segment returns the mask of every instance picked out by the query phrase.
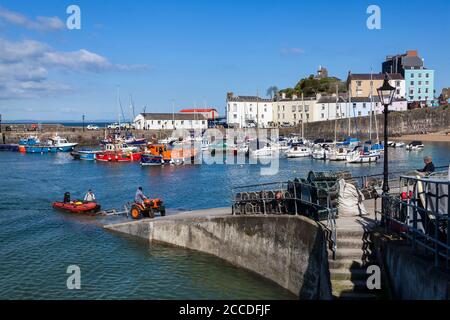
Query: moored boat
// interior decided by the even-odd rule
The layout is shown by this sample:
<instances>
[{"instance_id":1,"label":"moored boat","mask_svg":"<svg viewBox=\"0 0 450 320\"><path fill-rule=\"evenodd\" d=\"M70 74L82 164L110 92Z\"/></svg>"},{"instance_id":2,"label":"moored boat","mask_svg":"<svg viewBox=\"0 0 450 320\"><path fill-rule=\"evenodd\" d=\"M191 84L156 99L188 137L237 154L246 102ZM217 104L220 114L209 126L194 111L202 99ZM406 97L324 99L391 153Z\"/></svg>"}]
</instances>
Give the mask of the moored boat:
<instances>
[{"instance_id":1,"label":"moored boat","mask_svg":"<svg viewBox=\"0 0 450 320\"><path fill-rule=\"evenodd\" d=\"M370 150L366 147L364 148L360 146L356 146L351 152L349 152L346 158L347 163L373 163L378 161L378 160L381 156L379 152Z\"/></svg>"},{"instance_id":2,"label":"moored boat","mask_svg":"<svg viewBox=\"0 0 450 320\"><path fill-rule=\"evenodd\" d=\"M71 152L71 154L75 160L81 160L94 161L96 160L95 157L98 152L102 152L99 150L85 150L81 149L83 150L79 150Z\"/></svg>"},{"instance_id":3,"label":"moored boat","mask_svg":"<svg viewBox=\"0 0 450 320\"><path fill-rule=\"evenodd\" d=\"M122 149L124 144L117 145L111 144L107 144L104 151L98 152L96 153L95 158L97 161L104 162L125 162L140 161L141 157L141 152L134 152L127 149Z\"/></svg>"},{"instance_id":4,"label":"moored boat","mask_svg":"<svg viewBox=\"0 0 450 320\"><path fill-rule=\"evenodd\" d=\"M85 202L78 200L74 200L76 201L64 202L53 202L52 206L56 209L72 213L84 213L82 214L96 213L100 211L101 207L98 203L94 202Z\"/></svg>"},{"instance_id":5,"label":"moored boat","mask_svg":"<svg viewBox=\"0 0 450 320\"><path fill-rule=\"evenodd\" d=\"M422 150L424 147L423 143L420 141L413 141L406 146L406 150L412 151L415 150Z\"/></svg>"},{"instance_id":6,"label":"moored boat","mask_svg":"<svg viewBox=\"0 0 450 320\"><path fill-rule=\"evenodd\" d=\"M292 143L290 148L289 149L285 151L285 156L288 158L292 158L309 157L311 154L311 149L301 143Z\"/></svg>"},{"instance_id":7,"label":"moored boat","mask_svg":"<svg viewBox=\"0 0 450 320\"><path fill-rule=\"evenodd\" d=\"M64 152L68 152L73 151L74 147L78 145L78 143L71 143L67 141L69 140L60 137L56 134L55 136L49 139L48 138L47 145L51 148L51 152L57 152L59 151Z\"/></svg>"}]
</instances>

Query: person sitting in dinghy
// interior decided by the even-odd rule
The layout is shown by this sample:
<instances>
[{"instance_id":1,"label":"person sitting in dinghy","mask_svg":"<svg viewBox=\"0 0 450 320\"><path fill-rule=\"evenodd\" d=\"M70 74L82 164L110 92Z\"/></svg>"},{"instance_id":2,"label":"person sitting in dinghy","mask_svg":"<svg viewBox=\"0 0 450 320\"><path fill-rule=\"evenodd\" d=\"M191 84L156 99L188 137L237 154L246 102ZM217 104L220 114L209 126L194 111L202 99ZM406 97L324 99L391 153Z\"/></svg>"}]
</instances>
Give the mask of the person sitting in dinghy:
<instances>
[{"instance_id":1,"label":"person sitting in dinghy","mask_svg":"<svg viewBox=\"0 0 450 320\"><path fill-rule=\"evenodd\" d=\"M143 205L145 199L147 199L147 197L143 194L143 190L142 187L138 187L138 188L136 192L134 202Z\"/></svg>"},{"instance_id":2,"label":"person sitting in dinghy","mask_svg":"<svg viewBox=\"0 0 450 320\"><path fill-rule=\"evenodd\" d=\"M95 202L96 199L94 194L91 189L89 189L84 198L84 201L87 202Z\"/></svg>"}]
</instances>

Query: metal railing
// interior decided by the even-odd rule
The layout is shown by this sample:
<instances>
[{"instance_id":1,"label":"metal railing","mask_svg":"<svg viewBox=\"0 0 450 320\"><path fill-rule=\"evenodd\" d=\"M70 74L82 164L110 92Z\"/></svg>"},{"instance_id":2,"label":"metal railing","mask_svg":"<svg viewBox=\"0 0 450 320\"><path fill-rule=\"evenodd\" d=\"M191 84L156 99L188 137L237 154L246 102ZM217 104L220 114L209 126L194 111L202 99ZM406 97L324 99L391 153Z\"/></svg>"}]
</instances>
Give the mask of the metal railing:
<instances>
[{"instance_id":1,"label":"metal railing","mask_svg":"<svg viewBox=\"0 0 450 320\"><path fill-rule=\"evenodd\" d=\"M382 220L386 230L394 231L405 237L414 250L422 249L428 255L432 255L434 264L437 268L443 261L448 270L450 266L450 238L448 234L448 228L450 221L450 199L449 195L450 187L450 182L447 176L445 178L441 178L434 176L427 178L423 178L404 176L399 178L400 194L395 195L391 194L382 197L387 206L385 214L382 209L376 213L382 216Z\"/></svg>"},{"instance_id":2,"label":"metal railing","mask_svg":"<svg viewBox=\"0 0 450 320\"><path fill-rule=\"evenodd\" d=\"M337 202L332 200L331 195L334 194L330 189L321 188L316 185L295 179L294 181L282 182L276 182L252 185L242 186L232 188L233 197L232 202L232 211L233 215L248 214L261 214L266 215L273 214L277 215L281 214L300 215L306 216L321 224L327 231L326 235L329 246L333 253L333 259L335 258L337 247L337 231L336 227L337 209Z\"/></svg>"}]
</instances>

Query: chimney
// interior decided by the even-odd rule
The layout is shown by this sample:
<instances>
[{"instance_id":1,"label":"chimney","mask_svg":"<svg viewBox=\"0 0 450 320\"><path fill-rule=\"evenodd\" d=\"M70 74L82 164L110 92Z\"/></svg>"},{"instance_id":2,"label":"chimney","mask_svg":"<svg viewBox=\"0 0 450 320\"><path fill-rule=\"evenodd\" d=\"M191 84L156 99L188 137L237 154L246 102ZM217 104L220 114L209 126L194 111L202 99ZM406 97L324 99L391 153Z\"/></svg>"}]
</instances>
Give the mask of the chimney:
<instances>
[{"instance_id":1,"label":"chimney","mask_svg":"<svg viewBox=\"0 0 450 320\"><path fill-rule=\"evenodd\" d=\"M281 96L283 98L281 99L286 99L286 94L284 91Z\"/></svg>"},{"instance_id":2,"label":"chimney","mask_svg":"<svg viewBox=\"0 0 450 320\"><path fill-rule=\"evenodd\" d=\"M232 99L234 95L233 92L228 92L227 95L227 100L231 100Z\"/></svg>"},{"instance_id":3,"label":"chimney","mask_svg":"<svg viewBox=\"0 0 450 320\"><path fill-rule=\"evenodd\" d=\"M408 50L406 53L406 55L410 57L417 56L418 56L418 51L416 50Z\"/></svg>"}]
</instances>

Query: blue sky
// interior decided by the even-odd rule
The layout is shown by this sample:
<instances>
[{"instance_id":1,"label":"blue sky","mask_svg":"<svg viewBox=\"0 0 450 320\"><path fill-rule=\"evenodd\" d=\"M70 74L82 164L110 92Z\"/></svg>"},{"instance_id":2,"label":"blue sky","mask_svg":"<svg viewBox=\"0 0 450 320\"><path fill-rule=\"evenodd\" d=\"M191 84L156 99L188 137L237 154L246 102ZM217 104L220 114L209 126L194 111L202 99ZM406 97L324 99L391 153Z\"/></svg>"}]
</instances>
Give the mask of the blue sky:
<instances>
[{"instance_id":1,"label":"blue sky","mask_svg":"<svg viewBox=\"0 0 450 320\"><path fill-rule=\"evenodd\" d=\"M233 1L179 0L165 1L120 0L102 1L26 0L0 1L0 112L5 120L24 119L47 120L79 120L84 112L88 120L115 119L118 115L116 93L119 86L122 104L129 116L128 101L132 93L136 111L140 113L145 105L150 112L172 112L173 101L176 110L195 106L214 106L223 114L227 91L245 95L265 94L268 87L274 85L282 88L294 85L301 78L315 72L319 65L326 66L331 75L345 78L349 70L356 72L380 71L381 63L387 54L401 53L409 49L417 49L428 67L436 70L436 89L439 94L442 87L450 86L449 42L450 26L447 20L450 12L450 0L411 1L298 1ZM81 30L65 29L66 9L72 3L81 8ZM368 30L366 9L371 3L381 7L382 30Z\"/></svg>"}]
</instances>

